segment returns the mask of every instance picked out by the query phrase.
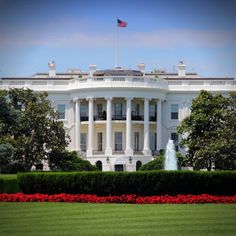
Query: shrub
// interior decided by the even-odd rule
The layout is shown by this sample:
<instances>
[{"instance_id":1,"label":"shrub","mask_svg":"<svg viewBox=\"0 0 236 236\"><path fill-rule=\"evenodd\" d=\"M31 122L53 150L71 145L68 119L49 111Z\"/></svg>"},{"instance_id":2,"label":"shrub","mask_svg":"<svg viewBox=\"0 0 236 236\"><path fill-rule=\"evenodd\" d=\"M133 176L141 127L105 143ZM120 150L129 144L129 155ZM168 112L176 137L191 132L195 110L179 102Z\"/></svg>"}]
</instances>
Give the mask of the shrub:
<instances>
[{"instance_id":1,"label":"shrub","mask_svg":"<svg viewBox=\"0 0 236 236\"><path fill-rule=\"evenodd\" d=\"M236 171L204 172L180 171L139 171L137 172L46 172L22 173L18 174L18 181L20 187L24 193L45 193L49 194L66 193L74 194L78 193L83 194L94 194L102 196L109 195L135 194L144 196L170 194L168 195L185 194L199 194L230 195L236 194Z\"/></svg>"},{"instance_id":2,"label":"shrub","mask_svg":"<svg viewBox=\"0 0 236 236\"><path fill-rule=\"evenodd\" d=\"M16 175L0 175L0 193L15 193L20 192L19 186L17 180Z\"/></svg>"}]
</instances>

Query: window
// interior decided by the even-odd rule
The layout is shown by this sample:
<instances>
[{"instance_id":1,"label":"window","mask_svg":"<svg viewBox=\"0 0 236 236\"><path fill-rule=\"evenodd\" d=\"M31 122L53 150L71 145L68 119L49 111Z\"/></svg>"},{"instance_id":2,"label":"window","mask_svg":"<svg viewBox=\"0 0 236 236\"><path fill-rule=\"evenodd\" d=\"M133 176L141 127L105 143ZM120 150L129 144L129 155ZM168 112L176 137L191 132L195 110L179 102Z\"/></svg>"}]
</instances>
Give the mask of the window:
<instances>
[{"instance_id":1,"label":"window","mask_svg":"<svg viewBox=\"0 0 236 236\"><path fill-rule=\"evenodd\" d=\"M122 132L115 132L115 151L122 151Z\"/></svg>"},{"instance_id":2,"label":"window","mask_svg":"<svg viewBox=\"0 0 236 236\"><path fill-rule=\"evenodd\" d=\"M96 162L96 166L98 169L98 170L102 171L102 162L100 160Z\"/></svg>"},{"instance_id":3,"label":"window","mask_svg":"<svg viewBox=\"0 0 236 236\"><path fill-rule=\"evenodd\" d=\"M156 133L150 132L150 137L149 135L150 139L150 147L151 151L155 151L156 149Z\"/></svg>"},{"instance_id":4,"label":"window","mask_svg":"<svg viewBox=\"0 0 236 236\"><path fill-rule=\"evenodd\" d=\"M178 120L179 105L177 104L171 104L171 119L174 120Z\"/></svg>"},{"instance_id":5,"label":"window","mask_svg":"<svg viewBox=\"0 0 236 236\"><path fill-rule=\"evenodd\" d=\"M156 115L156 105L154 104L150 104L149 115L151 117L155 117Z\"/></svg>"},{"instance_id":6,"label":"window","mask_svg":"<svg viewBox=\"0 0 236 236\"><path fill-rule=\"evenodd\" d=\"M87 116L87 105L83 104L80 106L80 111L81 117L83 117Z\"/></svg>"},{"instance_id":7,"label":"window","mask_svg":"<svg viewBox=\"0 0 236 236\"><path fill-rule=\"evenodd\" d=\"M59 119L65 119L65 104L59 104L57 107L57 111L59 115Z\"/></svg>"},{"instance_id":8,"label":"window","mask_svg":"<svg viewBox=\"0 0 236 236\"><path fill-rule=\"evenodd\" d=\"M98 151L102 151L102 132L98 132L100 133L97 133L97 137L98 147Z\"/></svg>"},{"instance_id":9,"label":"window","mask_svg":"<svg viewBox=\"0 0 236 236\"><path fill-rule=\"evenodd\" d=\"M142 162L141 161L137 161L136 164L136 171L137 171L141 168L142 164Z\"/></svg>"},{"instance_id":10,"label":"window","mask_svg":"<svg viewBox=\"0 0 236 236\"><path fill-rule=\"evenodd\" d=\"M115 170L116 172L120 172L124 171L124 166L122 165L115 165Z\"/></svg>"},{"instance_id":11,"label":"window","mask_svg":"<svg viewBox=\"0 0 236 236\"><path fill-rule=\"evenodd\" d=\"M135 115L139 116L140 114L140 104L135 104Z\"/></svg>"},{"instance_id":12,"label":"window","mask_svg":"<svg viewBox=\"0 0 236 236\"><path fill-rule=\"evenodd\" d=\"M81 151L82 151L86 152L86 133L81 133Z\"/></svg>"},{"instance_id":13,"label":"window","mask_svg":"<svg viewBox=\"0 0 236 236\"><path fill-rule=\"evenodd\" d=\"M171 133L171 140L173 140L175 146L175 150L178 151L179 149L179 138L177 133Z\"/></svg>"},{"instance_id":14,"label":"window","mask_svg":"<svg viewBox=\"0 0 236 236\"><path fill-rule=\"evenodd\" d=\"M134 132L134 151L139 151L139 132Z\"/></svg>"},{"instance_id":15,"label":"window","mask_svg":"<svg viewBox=\"0 0 236 236\"><path fill-rule=\"evenodd\" d=\"M120 103L115 103L115 116L122 116L122 104Z\"/></svg>"},{"instance_id":16,"label":"window","mask_svg":"<svg viewBox=\"0 0 236 236\"><path fill-rule=\"evenodd\" d=\"M101 118L103 114L102 113L102 104L97 104L97 113L99 118Z\"/></svg>"}]
</instances>

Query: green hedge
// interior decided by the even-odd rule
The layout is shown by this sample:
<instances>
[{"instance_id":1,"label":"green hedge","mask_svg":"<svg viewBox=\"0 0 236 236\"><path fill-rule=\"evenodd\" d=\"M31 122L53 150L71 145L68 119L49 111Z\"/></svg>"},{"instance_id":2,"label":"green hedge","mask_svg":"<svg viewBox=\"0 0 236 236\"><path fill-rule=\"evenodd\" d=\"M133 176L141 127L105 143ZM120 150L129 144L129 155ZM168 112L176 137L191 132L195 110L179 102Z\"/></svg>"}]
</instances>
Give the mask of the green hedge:
<instances>
[{"instance_id":1,"label":"green hedge","mask_svg":"<svg viewBox=\"0 0 236 236\"><path fill-rule=\"evenodd\" d=\"M141 172L61 172L49 172L45 173L41 172L22 173L18 174L18 181L20 187L24 193L45 193L49 194L62 193L69 193L73 194L77 193L103 195L118 195L127 194L150 195L158 195L167 194L171 195L182 194L200 194L204 193L220 195L236 195L236 171L194 172L196 171L143 171Z\"/></svg>"},{"instance_id":2,"label":"green hedge","mask_svg":"<svg viewBox=\"0 0 236 236\"><path fill-rule=\"evenodd\" d=\"M15 193L20 192L20 190L17 180L17 176L15 175L0 175L0 193Z\"/></svg>"}]
</instances>

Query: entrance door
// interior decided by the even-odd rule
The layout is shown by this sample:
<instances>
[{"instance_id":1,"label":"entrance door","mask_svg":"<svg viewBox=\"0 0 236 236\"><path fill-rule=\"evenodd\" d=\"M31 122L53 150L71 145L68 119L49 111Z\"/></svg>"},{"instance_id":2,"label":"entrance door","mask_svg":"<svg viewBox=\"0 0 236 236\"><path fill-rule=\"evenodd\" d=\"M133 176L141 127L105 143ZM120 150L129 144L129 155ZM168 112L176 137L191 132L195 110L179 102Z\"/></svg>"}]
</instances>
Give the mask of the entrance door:
<instances>
[{"instance_id":1,"label":"entrance door","mask_svg":"<svg viewBox=\"0 0 236 236\"><path fill-rule=\"evenodd\" d=\"M115 165L115 171L124 171L124 165L120 164L116 164L118 165Z\"/></svg>"}]
</instances>

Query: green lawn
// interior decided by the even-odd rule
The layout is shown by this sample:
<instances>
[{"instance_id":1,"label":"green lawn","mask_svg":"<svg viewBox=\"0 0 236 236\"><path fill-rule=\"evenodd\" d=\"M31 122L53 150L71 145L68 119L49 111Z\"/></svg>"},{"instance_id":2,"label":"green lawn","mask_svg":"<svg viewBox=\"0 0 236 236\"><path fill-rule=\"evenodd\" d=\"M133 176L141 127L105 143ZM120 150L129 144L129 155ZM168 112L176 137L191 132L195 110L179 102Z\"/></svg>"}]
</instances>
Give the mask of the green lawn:
<instances>
[{"instance_id":1,"label":"green lawn","mask_svg":"<svg viewBox=\"0 0 236 236\"><path fill-rule=\"evenodd\" d=\"M12 235L16 236L20 235L24 236L33 235L53 235L57 236L64 235L103 235L101 236L110 235L143 235L147 236L154 235L198 235L202 236L207 235L236 235L236 205L211 204L195 205L141 205L119 204L90 204L68 203L0 203L0 235L5 236Z\"/></svg>"}]
</instances>

